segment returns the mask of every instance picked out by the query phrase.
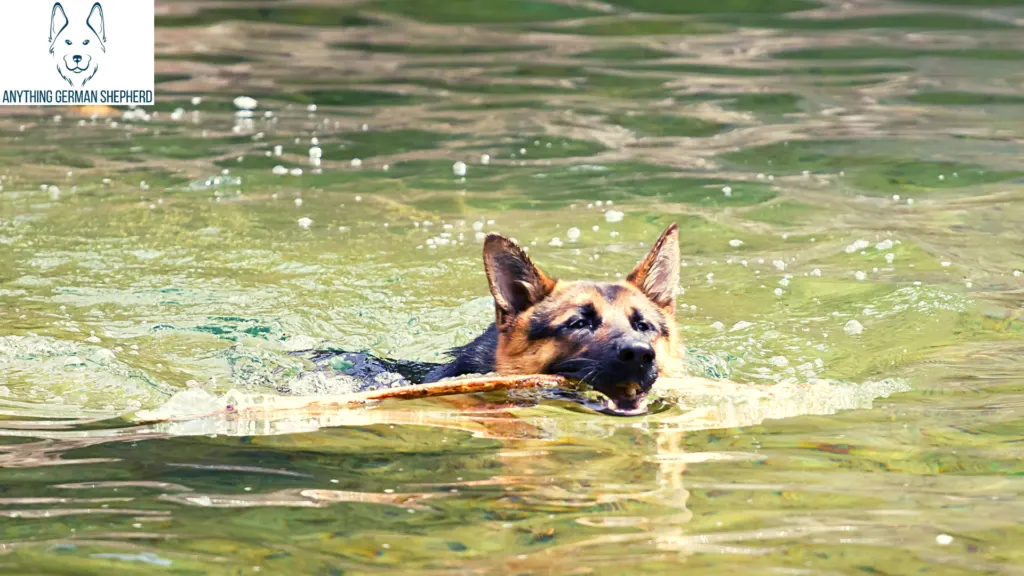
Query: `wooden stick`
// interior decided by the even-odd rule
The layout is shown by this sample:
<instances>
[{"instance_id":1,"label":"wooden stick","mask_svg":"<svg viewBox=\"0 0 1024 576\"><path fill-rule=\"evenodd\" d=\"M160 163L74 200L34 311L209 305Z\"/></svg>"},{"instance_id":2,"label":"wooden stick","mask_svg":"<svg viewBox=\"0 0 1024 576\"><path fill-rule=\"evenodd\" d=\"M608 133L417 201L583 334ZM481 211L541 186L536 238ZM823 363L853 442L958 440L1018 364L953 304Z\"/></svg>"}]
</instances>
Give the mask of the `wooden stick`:
<instances>
[{"instance_id":1,"label":"wooden stick","mask_svg":"<svg viewBox=\"0 0 1024 576\"><path fill-rule=\"evenodd\" d=\"M502 376L493 375L480 377L451 379L427 384L410 385L336 396L329 396L312 401L308 398L294 398L300 405L295 405L281 397L276 409L293 409L298 408L309 409L326 408L361 405L386 400L406 400L516 389L545 388L557 388L569 386L569 381L559 376L549 375L536 375ZM265 408L258 406L250 406L242 407L228 406L226 411L230 414L235 414L253 409L260 410Z\"/></svg>"},{"instance_id":2,"label":"wooden stick","mask_svg":"<svg viewBox=\"0 0 1024 576\"><path fill-rule=\"evenodd\" d=\"M569 382L560 376L546 375L523 375L521 376L490 376L460 379L451 379L433 383L403 386L355 394L351 396L349 403L355 404L392 399L410 399L487 392L502 390L538 388L543 387L553 388L566 386Z\"/></svg>"}]
</instances>

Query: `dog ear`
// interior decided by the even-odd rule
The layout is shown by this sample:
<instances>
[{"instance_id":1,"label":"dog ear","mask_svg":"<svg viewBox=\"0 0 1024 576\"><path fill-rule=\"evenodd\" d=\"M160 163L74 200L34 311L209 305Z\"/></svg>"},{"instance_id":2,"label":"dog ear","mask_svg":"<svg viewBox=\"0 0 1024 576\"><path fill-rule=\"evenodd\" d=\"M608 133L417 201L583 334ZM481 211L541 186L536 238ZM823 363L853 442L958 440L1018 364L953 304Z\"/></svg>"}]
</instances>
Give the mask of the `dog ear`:
<instances>
[{"instance_id":1,"label":"dog ear","mask_svg":"<svg viewBox=\"0 0 1024 576\"><path fill-rule=\"evenodd\" d=\"M67 27L69 22L64 10L60 2L56 2L53 6L51 14L49 42L52 44L63 29Z\"/></svg>"},{"instance_id":2,"label":"dog ear","mask_svg":"<svg viewBox=\"0 0 1024 576\"><path fill-rule=\"evenodd\" d=\"M483 250L485 270L491 292L496 304L497 326L501 329L518 314L538 303L551 293L557 281L546 276L537 268L519 245L510 239L496 234L489 234L485 240Z\"/></svg>"},{"instance_id":3,"label":"dog ear","mask_svg":"<svg viewBox=\"0 0 1024 576\"><path fill-rule=\"evenodd\" d=\"M671 314L675 312L675 294L679 281L679 267L680 255L677 224L674 223L663 232L647 255L625 279L638 288L654 303Z\"/></svg>"},{"instance_id":4,"label":"dog ear","mask_svg":"<svg viewBox=\"0 0 1024 576\"><path fill-rule=\"evenodd\" d=\"M97 36L101 42L105 43L107 39L105 33L105 20L102 7L100 3L96 2L92 7L86 21L88 26Z\"/></svg>"}]
</instances>

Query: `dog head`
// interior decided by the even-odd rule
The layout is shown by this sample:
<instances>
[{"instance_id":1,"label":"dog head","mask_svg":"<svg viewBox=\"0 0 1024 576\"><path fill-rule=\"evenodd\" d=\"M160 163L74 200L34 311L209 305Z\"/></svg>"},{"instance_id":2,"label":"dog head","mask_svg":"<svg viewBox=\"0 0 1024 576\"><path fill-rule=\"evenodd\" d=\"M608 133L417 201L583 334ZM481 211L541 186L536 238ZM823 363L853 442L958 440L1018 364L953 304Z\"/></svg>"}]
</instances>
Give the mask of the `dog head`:
<instances>
[{"instance_id":1,"label":"dog head","mask_svg":"<svg viewBox=\"0 0 1024 576\"><path fill-rule=\"evenodd\" d=\"M498 339L495 361L497 372L504 374L544 373L561 375L588 385L608 397L607 411L619 415L641 414L646 411L645 398L660 374L675 373L681 365L677 350L677 332L674 319L676 290L679 280L678 227L674 224L664 231L651 250L623 282L562 282L548 277L535 266L525 252L514 241L499 235L488 235L484 245L485 270L495 302Z\"/></svg>"},{"instance_id":2,"label":"dog head","mask_svg":"<svg viewBox=\"0 0 1024 576\"><path fill-rule=\"evenodd\" d=\"M98 70L100 58L105 54L106 33L103 9L99 2L94 3L87 16L69 19L61 3L57 2L53 6L51 14L49 39L50 43L50 52L56 62L58 72L72 87L82 87L93 78Z\"/></svg>"}]
</instances>

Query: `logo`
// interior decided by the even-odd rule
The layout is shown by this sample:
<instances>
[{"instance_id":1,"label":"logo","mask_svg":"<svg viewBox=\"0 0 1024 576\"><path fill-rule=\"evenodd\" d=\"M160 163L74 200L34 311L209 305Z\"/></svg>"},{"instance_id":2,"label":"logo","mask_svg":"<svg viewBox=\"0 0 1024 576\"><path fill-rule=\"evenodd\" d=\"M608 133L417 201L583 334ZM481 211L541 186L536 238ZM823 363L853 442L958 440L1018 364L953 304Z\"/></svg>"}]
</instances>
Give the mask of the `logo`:
<instances>
[{"instance_id":1,"label":"logo","mask_svg":"<svg viewBox=\"0 0 1024 576\"><path fill-rule=\"evenodd\" d=\"M103 9L99 1L93 5L87 17L70 20L60 2L56 2L53 6L49 28L50 53L56 62L58 74L72 87L84 87L99 71L101 58L106 53L106 29Z\"/></svg>"},{"instance_id":2,"label":"logo","mask_svg":"<svg viewBox=\"0 0 1024 576\"><path fill-rule=\"evenodd\" d=\"M0 2L0 51L9 56L0 60L0 105L152 105L154 101L154 0L45 0L38 1Z\"/></svg>"}]
</instances>

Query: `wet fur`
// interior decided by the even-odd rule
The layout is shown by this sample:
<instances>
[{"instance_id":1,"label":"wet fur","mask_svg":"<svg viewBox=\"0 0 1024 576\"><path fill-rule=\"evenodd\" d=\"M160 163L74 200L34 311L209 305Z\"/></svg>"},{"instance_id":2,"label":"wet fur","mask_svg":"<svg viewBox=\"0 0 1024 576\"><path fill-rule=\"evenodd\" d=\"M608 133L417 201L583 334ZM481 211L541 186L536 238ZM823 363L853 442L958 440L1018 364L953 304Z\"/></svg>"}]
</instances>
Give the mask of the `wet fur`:
<instances>
[{"instance_id":1,"label":"wet fur","mask_svg":"<svg viewBox=\"0 0 1024 576\"><path fill-rule=\"evenodd\" d=\"M679 259L677 226L673 224L661 236L652 249L623 282L609 283L560 281L549 278L535 266L523 250L510 239L491 234L484 242L485 269L496 308L496 320L485 332L468 344L451 350L454 361L430 371L425 382L463 375L495 372L506 375L529 374L561 374L589 385L608 396L616 406L635 410L660 375L677 375L682 369L676 323L674 318ZM644 364L623 360L623 349L644 351L650 347L654 362Z\"/></svg>"}]
</instances>

